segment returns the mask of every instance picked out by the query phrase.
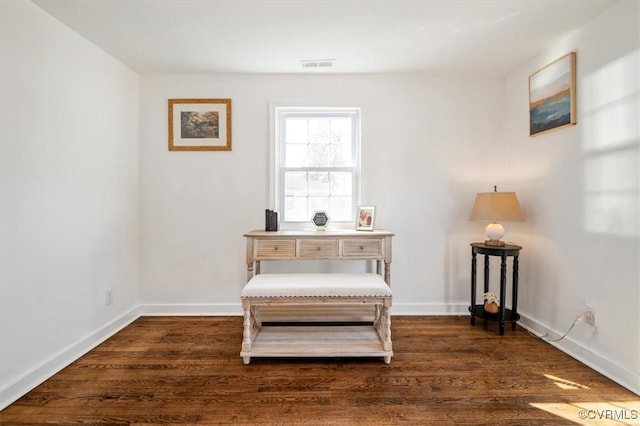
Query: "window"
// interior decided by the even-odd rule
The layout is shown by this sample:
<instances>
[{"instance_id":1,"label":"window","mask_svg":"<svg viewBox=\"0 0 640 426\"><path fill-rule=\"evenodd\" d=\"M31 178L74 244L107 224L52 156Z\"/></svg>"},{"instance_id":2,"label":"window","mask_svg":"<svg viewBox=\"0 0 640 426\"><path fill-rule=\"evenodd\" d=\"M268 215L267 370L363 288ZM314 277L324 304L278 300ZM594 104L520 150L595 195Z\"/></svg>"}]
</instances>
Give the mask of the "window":
<instances>
[{"instance_id":1,"label":"window","mask_svg":"<svg viewBox=\"0 0 640 426\"><path fill-rule=\"evenodd\" d=\"M359 201L360 127L360 111L356 108L327 108L275 107L276 131L275 174L275 187L276 209L281 212L280 223L290 225L309 222L315 211L326 211L330 219L330 225L353 224L356 205Z\"/></svg>"}]
</instances>

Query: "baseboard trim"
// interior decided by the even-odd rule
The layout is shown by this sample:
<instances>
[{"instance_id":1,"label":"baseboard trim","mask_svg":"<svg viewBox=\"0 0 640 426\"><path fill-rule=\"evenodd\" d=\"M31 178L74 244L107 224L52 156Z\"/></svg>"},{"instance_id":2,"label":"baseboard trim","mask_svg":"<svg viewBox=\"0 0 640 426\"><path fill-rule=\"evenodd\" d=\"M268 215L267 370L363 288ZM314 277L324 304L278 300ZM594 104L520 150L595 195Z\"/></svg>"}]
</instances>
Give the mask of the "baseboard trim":
<instances>
[{"instance_id":1,"label":"baseboard trim","mask_svg":"<svg viewBox=\"0 0 640 426\"><path fill-rule=\"evenodd\" d=\"M228 304L143 304L139 306L140 316L243 316L243 311L240 303L230 303Z\"/></svg>"},{"instance_id":2,"label":"baseboard trim","mask_svg":"<svg viewBox=\"0 0 640 426\"><path fill-rule=\"evenodd\" d=\"M553 342L543 339L548 343L596 371L636 394L640 396L640 374L614 363L610 360L571 338L568 334L565 338L558 342ZM549 328L538 321L520 312L521 318L519 324L536 336L541 336L547 333L555 338L563 335L564 333Z\"/></svg>"},{"instance_id":3,"label":"baseboard trim","mask_svg":"<svg viewBox=\"0 0 640 426\"><path fill-rule=\"evenodd\" d=\"M84 355L134 321L140 316L138 306L134 308L97 330L53 355L32 370L13 382L1 387L0 388L0 410L2 410L70 364Z\"/></svg>"},{"instance_id":4,"label":"baseboard trim","mask_svg":"<svg viewBox=\"0 0 640 426\"><path fill-rule=\"evenodd\" d=\"M464 303L453 303L449 304L439 303L424 303L420 304L402 303L394 303L391 309L392 315L423 316L451 316L468 315L468 304Z\"/></svg>"},{"instance_id":5,"label":"baseboard trim","mask_svg":"<svg viewBox=\"0 0 640 426\"><path fill-rule=\"evenodd\" d=\"M240 303L230 303L228 304L148 304L140 305L140 316L146 316L242 316L243 312L242 307ZM396 303L391 308L392 315L397 315L420 316L420 315L431 316L450 315L455 316L468 314L468 304L445 304L441 303L425 304L418 304Z\"/></svg>"}]
</instances>

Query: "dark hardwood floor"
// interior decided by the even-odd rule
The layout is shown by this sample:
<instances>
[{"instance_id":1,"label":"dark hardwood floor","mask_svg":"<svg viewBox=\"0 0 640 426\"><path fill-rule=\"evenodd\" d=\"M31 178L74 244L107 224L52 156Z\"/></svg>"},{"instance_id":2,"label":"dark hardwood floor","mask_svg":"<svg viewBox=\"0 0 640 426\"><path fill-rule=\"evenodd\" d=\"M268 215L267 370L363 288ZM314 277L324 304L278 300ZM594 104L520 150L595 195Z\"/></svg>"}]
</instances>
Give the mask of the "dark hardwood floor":
<instances>
[{"instance_id":1,"label":"dark hardwood floor","mask_svg":"<svg viewBox=\"0 0 640 426\"><path fill-rule=\"evenodd\" d=\"M389 366L379 359L252 359L251 364L244 366L239 355L242 333L242 317L142 317L1 412L0 421L4 424L73 423L114 424L201 423L228 424L432 424L442 425L481 424L639 424L640 397L519 328L499 337L496 324L470 326L468 317L411 317L393 316L392 335L395 355Z\"/></svg>"}]
</instances>

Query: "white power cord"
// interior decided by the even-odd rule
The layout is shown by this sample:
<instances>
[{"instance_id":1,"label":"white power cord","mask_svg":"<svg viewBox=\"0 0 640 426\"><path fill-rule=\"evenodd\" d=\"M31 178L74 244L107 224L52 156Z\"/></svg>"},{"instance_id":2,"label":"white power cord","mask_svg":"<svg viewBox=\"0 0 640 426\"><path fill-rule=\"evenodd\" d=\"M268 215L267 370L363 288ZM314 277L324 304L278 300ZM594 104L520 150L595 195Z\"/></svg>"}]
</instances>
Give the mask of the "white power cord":
<instances>
[{"instance_id":1,"label":"white power cord","mask_svg":"<svg viewBox=\"0 0 640 426\"><path fill-rule=\"evenodd\" d=\"M585 314L593 314L587 310L587 312L579 310L573 322L569 328L560 338L554 339L550 339L548 332L543 335L537 335L528 330L529 334L535 337L541 338L546 340L550 342L558 342L564 339L575 326L578 322L584 318Z\"/></svg>"}]
</instances>

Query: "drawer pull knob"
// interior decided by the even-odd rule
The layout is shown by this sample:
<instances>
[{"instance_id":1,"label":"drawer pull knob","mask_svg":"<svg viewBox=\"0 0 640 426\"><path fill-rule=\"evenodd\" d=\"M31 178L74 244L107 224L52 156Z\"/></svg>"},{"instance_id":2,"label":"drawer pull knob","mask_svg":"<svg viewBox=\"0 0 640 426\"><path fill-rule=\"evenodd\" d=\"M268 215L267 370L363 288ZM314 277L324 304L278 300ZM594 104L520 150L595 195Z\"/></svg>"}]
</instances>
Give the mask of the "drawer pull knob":
<instances>
[{"instance_id":1,"label":"drawer pull knob","mask_svg":"<svg viewBox=\"0 0 640 426\"><path fill-rule=\"evenodd\" d=\"M322 250L321 249L320 245L319 247L318 245L316 249L318 250L316 251L318 251Z\"/></svg>"},{"instance_id":2,"label":"drawer pull knob","mask_svg":"<svg viewBox=\"0 0 640 426\"><path fill-rule=\"evenodd\" d=\"M278 251L278 247L276 245L274 248L274 251Z\"/></svg>"},{"instance_id":3,"label":"drawer pull knob","mask_svg":"<svg viewBox=\"0 0 640 426\"><path fill-rule=\"evenodd\" d=\"M364 250L364 247L362 246L360 246L360 250Z\"/></svg>"}]
</instances>

